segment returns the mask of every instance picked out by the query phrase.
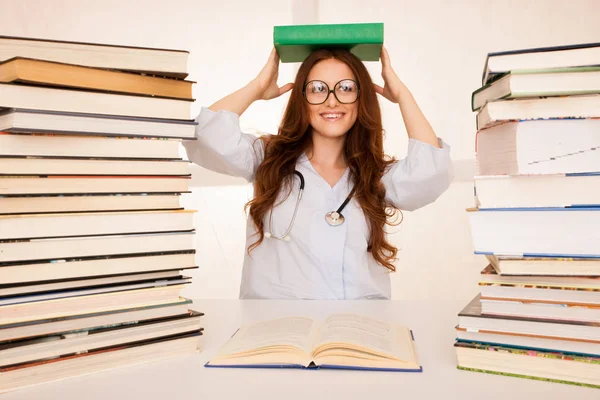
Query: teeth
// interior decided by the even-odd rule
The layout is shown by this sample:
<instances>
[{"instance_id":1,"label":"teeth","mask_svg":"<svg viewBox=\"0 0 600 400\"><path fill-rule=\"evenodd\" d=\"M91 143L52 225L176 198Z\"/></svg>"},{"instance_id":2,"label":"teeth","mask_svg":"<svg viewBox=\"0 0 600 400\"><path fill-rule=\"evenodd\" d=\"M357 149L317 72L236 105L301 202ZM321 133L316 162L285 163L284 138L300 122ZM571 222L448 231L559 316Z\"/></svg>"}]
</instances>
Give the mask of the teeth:
<instances>
[{"instance_id":1,"label":"teeth","mask_svg":"<svg viewBox=\"0 0 600 400\"><path fill-rule=\"evenodd\" d=\"M334 119L339 118L344 114L338 113L325 113L321 115L325 118L327 118Z\"/></svg>"}]
</instances>

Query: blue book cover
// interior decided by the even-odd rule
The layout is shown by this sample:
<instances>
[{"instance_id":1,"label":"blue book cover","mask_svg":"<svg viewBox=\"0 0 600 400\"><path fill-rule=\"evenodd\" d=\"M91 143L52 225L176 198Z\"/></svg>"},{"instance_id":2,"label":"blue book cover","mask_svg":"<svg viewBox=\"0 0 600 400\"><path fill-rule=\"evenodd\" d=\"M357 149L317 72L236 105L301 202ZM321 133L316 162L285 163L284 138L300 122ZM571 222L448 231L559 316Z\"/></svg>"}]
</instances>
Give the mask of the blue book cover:
<instances>
[{"instance_id":1,"label":"blue book cover","mask_svg":"<svg viewBox=\"0 0 600 400\"><path fill-rule=\"evenodd\" d=\"M331 369L344 370L367 371L400 372L422 372L423 370L422 365L415 369L391 368L365 367L340 365L331 365L327 364L317 365L312 363L308 366L304 366L300 364L260 364L238 365L214 365L206 362L205 367L210 368L241 368L245 369L249 368L254 369L301 369L308 370Z\"/></svg>"}]
</instances>

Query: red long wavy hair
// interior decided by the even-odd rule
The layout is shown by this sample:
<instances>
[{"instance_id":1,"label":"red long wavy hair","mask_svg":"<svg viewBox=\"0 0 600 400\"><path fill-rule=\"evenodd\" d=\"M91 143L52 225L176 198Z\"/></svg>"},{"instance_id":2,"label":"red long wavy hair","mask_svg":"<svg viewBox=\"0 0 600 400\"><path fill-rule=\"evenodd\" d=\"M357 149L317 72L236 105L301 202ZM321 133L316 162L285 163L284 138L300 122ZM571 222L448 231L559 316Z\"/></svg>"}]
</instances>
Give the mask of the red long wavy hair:
<instances>
[{"instance_id":1,"label":"red long wavy hair","mask_svg":"<svg viewBox=\"0 0 600 400\"><path fill-rule=\"evenodd\" d=\"M262 243L264 236L264 219L274 204L282 186L291 182L298 158L312 146L308 105L303 96L303 89L310 71L315 64L326 59L336 59L348 65L356 78L360 88L358 102L358 111L357 120L345 136L345 157L355 189L354 198L359 202L370 228L370 238L368 242L368 250L377 262L392 271L396 271L393 264L398 250L386 240L385 224L396 225L390 220L399 210L385 199L385 188L381 179L386 170L395 160L386 156L383 151L383 132L380 108L370 75L362 62L354 55L348 51L340 49L321 49L313 52L300 67L277 135L260 137L264 142L265 154L264 159L257 169L254 185L254 198L245 205L257 229L258 240L248 247L248 253Z\"/></svg>"}]
</instances>

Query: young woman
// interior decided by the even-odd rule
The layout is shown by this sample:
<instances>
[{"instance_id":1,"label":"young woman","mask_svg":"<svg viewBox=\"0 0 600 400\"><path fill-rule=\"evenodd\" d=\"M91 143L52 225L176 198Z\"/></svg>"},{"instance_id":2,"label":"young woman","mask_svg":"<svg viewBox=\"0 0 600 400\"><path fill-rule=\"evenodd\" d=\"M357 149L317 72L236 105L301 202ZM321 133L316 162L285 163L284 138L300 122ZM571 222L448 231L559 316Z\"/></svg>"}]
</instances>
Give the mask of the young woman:
<instances>
[{"instance_id":1,"label":"young woman","mask_svg":"<svg viewBox=\"0 0 600 400\"><path fill-rule=\"evenodd\" d=\"M381 54L384 88L373 83L363 63L347 50L315 50L302 64L293 83L279 87L277 83L279 59L274 49L263 70L246 86L202 110L198 116L197 141L187 141L185 146L192 161L213 171L241 177L254 184L254 197L248 204L247 239L240 294L240 298L340 299L391 298L390 277L397 250L387 239L385 227L392 223L400 210L414 210L435 201L448 187L452 179L449 145L438 139L410 93L394 72L385 47ZM273 99L291 90L291 95L277 135L254 136L240 132L239 117L254 101ZM399 161L387 158L383 151L383 130L377 94L399 105L409 137L407 157Z\"/></svg>"}]
</instances>

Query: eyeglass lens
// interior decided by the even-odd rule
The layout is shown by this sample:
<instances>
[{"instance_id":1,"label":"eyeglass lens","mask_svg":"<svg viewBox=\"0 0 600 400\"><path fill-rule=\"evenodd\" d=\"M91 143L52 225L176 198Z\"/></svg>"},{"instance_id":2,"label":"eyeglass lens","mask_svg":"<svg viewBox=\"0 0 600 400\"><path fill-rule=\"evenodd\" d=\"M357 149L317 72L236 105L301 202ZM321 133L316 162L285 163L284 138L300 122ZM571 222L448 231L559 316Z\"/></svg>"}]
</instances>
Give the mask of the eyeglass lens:
<instances>
[{"instance_id":1,"label":"eyeglass lens","mask_svg":"<svg viewBox=\"0 0 600 400\"><path fill-rule=\"evenodd\" d=\"M307 83L305 90L306 100L311 104L322 104L327 100L330 94L330 90L328 85L324 81L314 80ZM347 104L355 102L358 96L358 86L356 82L348 79L349 80L342 80L335 85L333 93L336 98L340 103Z\"/></svg>"}]
</instances>

